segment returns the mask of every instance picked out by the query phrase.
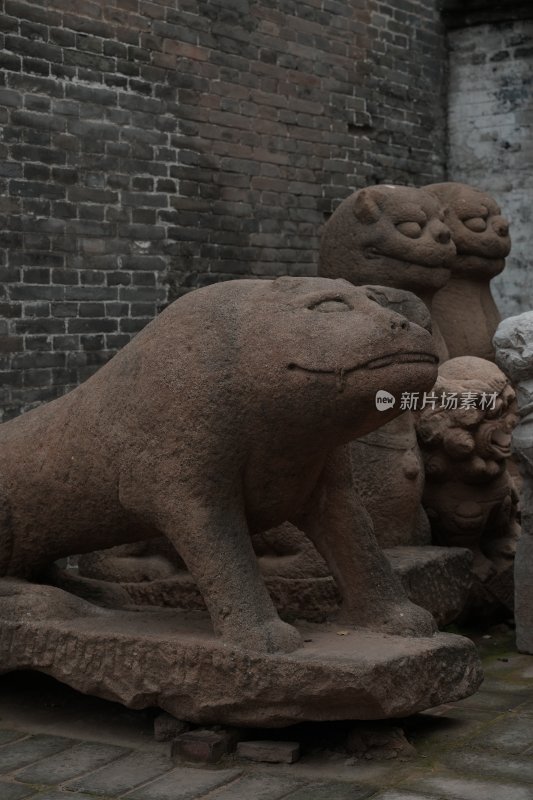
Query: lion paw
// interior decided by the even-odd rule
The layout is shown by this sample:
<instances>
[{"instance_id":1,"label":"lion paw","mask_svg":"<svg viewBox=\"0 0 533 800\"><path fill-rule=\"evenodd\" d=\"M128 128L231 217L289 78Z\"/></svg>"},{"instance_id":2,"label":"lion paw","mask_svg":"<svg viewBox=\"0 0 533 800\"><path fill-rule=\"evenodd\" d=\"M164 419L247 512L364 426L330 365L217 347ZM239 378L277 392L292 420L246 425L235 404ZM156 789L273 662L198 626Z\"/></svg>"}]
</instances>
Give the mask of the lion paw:
<instances>
[{"instance_id":1,"label":"lion paw","mask_svg":"<svg viewBox=\"0 0 533 800\"><path fill-rule=\"evenodd\" d=\"M260 653L287 653L296 650L302 646L302 639L298 631L292 626L277 618L268 621L261 625L240 627L238 631L232 632L225 631L223 637L226 641L230 641L244 650Z\"/></svg>"}]
</instances>

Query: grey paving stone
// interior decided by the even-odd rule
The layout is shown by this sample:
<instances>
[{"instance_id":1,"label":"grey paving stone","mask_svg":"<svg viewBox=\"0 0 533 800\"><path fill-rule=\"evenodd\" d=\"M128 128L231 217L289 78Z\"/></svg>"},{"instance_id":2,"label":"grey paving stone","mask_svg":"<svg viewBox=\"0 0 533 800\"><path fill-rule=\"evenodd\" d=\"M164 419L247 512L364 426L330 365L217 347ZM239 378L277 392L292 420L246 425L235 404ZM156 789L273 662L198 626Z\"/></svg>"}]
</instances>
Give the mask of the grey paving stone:
<instances>
[{"instance_id":1,"label":"grey paving stone","mask_svg":"<svg viewBox=\"0 0 533 800\"><path fill-rule=\"evenodd\" d=\"M50 791L43 794L32 795L31 800L94 800L94 796L80 793L67 793L56 791Z\"/></svg>"},{"instance_id":2,"label":"grey paving stone","mask_svg":"<svg viewBox=\"0 0 533 800\"><path fill-rule=\"evenodd\" d=\"M128 800L195 800L200 797L218 787L233 780L240 775L240 770L212 770L188 768L175 769L153 782L140 788L128 795ZM250 795L245 800L258 800ZM216 795L209 794L209 800Z\"/></svg>"},{"instance_id":3,"label":"grey paving stone","mask_svg":"<svg viewBox=\"0 0 533 800\"><path fill-rule=\"evenodd\" d=\"M58 784L88 772L95 770L128 754L131 750L121 747L93 742L82 742L67 750L33 764L15 774L18 781L43 785L53 785Z\"/></svg>"},{"instance_id":4,"label":"grey paving stone","mask_svg":"<svg viewBox=\"0 0 533 800\"><path fill-rule=\"evenodd\" d=\"M478 709L451 709L444 714L438 715L420 714L412 724L409 730L408 738L414 745L419 754L440 745L444 747L455 746L466 739L470 740L479 730L494 720L494 712L482 711Z\"/></svg>"},{"instance_id":5,"label":"grey paving stone","mask_svg":"<svg viewBox=\"0 0 533 800\"><path fill-rule=\"evenodd\" d=\"M372 796L372 800L435 800L436 795L421 794L408 791L396 790L387 790L376 795Z\"/></svg>"},{"instance_id":6,"label":"grey paving stone","mask_svg":"<svg viewBox=\"0 0 533 800\"><path fill-rule=\"evenodd\" d=\"M274 772L267 774L245 776L236 781L213 792L209 796L209 800L279 800L288 796L292 789L303 788L303 782L289 778L281 777L276 777Z\"/></svg>"},{"instance_id":7,"label":"grey paving stone","mask_svg":"<svg viewBox=\"0 0 533 800\"><path fill-rule=\"evenodd\" d=\"M375 796L376 788L363 787L357 784L338 782L331 782L326 784L310 784L301 788L286 796L286 800L363 800Z\"/></svg>"},{"instance_id":8,"label":"grey paving stone","mask_svg":"<svg viewBox=\"0 0 533 800\"><path fill-rule=\"evenodd\" d=\"M492 749L512 754L519 754L523 752L533 745L533 724L530 718L516 715L511 715L510 717L495 723L488 728L485 728L481 735L473 738L470 742L474 747L481 747L484 749Z\"/></svg>"},{"instance_id":9,"label":"grey paving stone","mask_svg":"<svg viewBox=\"0 0 533 800\"><path fill-rule=\"evenodd\" d=\"M26 737L28 734L24 732L17 731L4 729L0 729L0 746L19 739Z\"/></svg>"},{"instance_id":10,"label":"grey paving stone","mask_svg":"<svg viewBox=\"0 0 533 800\"><path fill-rule=\"evenodd\" d=\"M457 703L457 708L475 708L499 711L511 710L528 700L528 693L524 692L506 691L479 691L470 697Z\"/></svg>"},{"instance_id":11,"label":"grey paving stone","mask_svg":"<svg viewBox=\"0 0 533 800\"><path fill-rule=\"evenodd\" d=\"M442 761L455 772L462 772L466 774L475 774L500 779L507 779L528 785L533 785L533 759L527 756L517 757L510 757L504 753L500 754L493 752L465 752L451 751L444 756Z\"/></svg>"},{"instance_id":12,"label":"grey paving stone","mask_svg":"<svg viewBox=\"0 0 533 800\"><path fill-rule=\"evenodd\" d=\"M74 745L75 741L67 738L48 735L35 735L25 739L0 747L0 773L7 773L54 754L66 749Z\"/></svg>"},{"instance_id":13,"label":"grey paving stone","mask_svg":"<svg viewBox=\"0 0 533 800\"><path fill-rule=\"evenodd\" d=\"M19 785L14 783L10 783L6 781L0 781L0 796L1 800L25 800L25 798L35 797L35 789L30 787Z\"/></svg>"},{"instance_id":14,"label":"grey paving stone","mask_svg":"<svg viewBox=\"0 0 533 800\"><path fill-rule=\"evenodd\" d=\"M103 795L119 795L156 778L173 768L173 764L167 754L148 751L138 751L131 754L98 770L84 776L76 778L66 783L66 788L70 790L78 790Z\"/></svg>"},{"instance_id":15,"label":"grey paving stone","mask_svg":"<svg viewBox=\"0 0 533 800\"><path fill-rule=\"evenodd\" d=\"M418 791L427 792L441 798L449 798L453 800L533 800L533 787L521 786L515 784L501 783L494 780L487 780L464 778L456 776L444 775L418 779L415 787L406 787Z\"/></svg>"}]
</instances>

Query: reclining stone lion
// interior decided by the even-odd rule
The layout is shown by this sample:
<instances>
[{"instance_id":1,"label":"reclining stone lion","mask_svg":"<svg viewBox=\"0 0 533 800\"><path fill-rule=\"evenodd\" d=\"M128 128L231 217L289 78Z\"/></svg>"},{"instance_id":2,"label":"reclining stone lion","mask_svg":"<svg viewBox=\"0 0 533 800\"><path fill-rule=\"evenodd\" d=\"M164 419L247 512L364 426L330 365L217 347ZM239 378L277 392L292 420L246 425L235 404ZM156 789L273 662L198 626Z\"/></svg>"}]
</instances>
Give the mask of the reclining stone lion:
<instances>
[{"instance_id":1,"label":"reclining stone lion","mask_svg":"<svg viewBox=\"0 0 533 800\"><path fill-rule=\"evenodd\" d=\"M380 304L383 295L367 287L354 287L343 280L282 278L274 281L231 281L193 292L172 304L101 370L71 393L0 426L0 574L38 579L39 573L59 557L165 535L183 559L203 595L216 632L226 640L254 651L290 651L301 645L298 631L279 619L261 577L249 535L289 520L306 532L327 563L343 595L343 619L355 626L406 635L430 635L435 628L430 614L409 602L375 541L370 520L354 493L347 442L394 418L400 407L376 411L375 394L382 388L397 398L401 391L429 390L437 376L436 357L429 332Z\"/></svg>"}]
</instances>

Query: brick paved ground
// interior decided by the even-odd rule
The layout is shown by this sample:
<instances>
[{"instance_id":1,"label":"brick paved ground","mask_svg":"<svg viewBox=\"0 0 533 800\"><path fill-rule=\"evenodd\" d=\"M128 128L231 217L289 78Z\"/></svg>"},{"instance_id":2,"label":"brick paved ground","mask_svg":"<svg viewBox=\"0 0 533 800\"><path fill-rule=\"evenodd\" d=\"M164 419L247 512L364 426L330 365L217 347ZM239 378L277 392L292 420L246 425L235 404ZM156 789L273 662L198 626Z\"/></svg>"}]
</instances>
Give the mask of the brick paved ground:
<instances>
[{"instance_id":1,"label":"brick paved ground","mask_svg":"<svg viewBox=\"0 0 533 800\"><path fill-rule=\"evenodd\" d=\"M468 700L421 714L402 723L418 754L412 760L350 763L344 754L307 751L298 763L291 765L250 765L230 759L213 768L172 762L169 756L170 744L156 743L152 736L152 712L132 712L110 703L83 697L40 676L5 676L0 679L0 800L84 800L126 798L133 800L286 800L447 800L533 800L533 658L515 653L509 636L482 640L486 677L482 691Z\"/></svg>"}]
</instances>

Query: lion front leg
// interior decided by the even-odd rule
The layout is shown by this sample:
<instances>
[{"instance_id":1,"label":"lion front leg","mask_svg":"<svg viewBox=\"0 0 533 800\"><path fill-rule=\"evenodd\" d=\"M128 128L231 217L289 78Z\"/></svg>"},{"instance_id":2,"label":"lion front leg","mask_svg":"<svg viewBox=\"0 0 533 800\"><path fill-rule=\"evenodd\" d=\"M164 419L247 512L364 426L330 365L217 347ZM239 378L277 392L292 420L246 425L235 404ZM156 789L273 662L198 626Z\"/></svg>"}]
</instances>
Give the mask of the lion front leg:
<instances>
[{"instance_id":1,"label":"lion front leg","mask_svg":"<svg viewBox=\"0 0 533 800\"><path fill-rule=\"evenodd\" d=\"M297 630L280 619L264 584L252 546L250 534L242 511L214 499L209 507L188 508L185 515L181 509L167 509L164 514L161 529L175 547L196 582L208 609L215 631L224 641L255 652L290 652L301 646L302 642Z\"/></svg>"},{"instance_id":2,"label":"lion front leg","mask_svg":"<svg viewBox=\"0 0 533 800\"><path fill-rule=\"evenodd\" d=\"M343 601L341 612L343 621L361 627L406 636L428 636L435 632L436 626L431 614L408 599L400 582L393 572L375 537L372 522L354 488L348 449L344 447L336 449L328 460L321 480L305 513L293 521L308 535L328 565L338 585Z\"/></svg>"}]
</instances>

